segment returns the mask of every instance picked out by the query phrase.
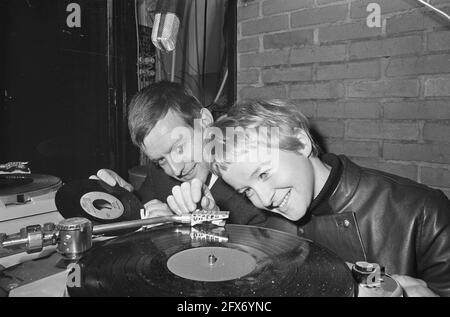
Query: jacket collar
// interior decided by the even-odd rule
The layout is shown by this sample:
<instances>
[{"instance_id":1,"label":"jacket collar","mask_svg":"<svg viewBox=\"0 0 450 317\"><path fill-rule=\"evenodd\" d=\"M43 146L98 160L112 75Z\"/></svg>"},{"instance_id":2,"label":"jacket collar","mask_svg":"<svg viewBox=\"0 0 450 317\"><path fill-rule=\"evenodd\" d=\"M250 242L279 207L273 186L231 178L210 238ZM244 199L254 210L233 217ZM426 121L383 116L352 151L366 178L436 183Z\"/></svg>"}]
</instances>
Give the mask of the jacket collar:
<instances>
[{"instance_id":1,"label":"jacket collar","mask_svg":"<svg viewBox=\"0 0 450 317\"><path fill-rule=\"evenodd\" d=\"M360 181L361 175L361 168L345 156L343 155L326 154L321 158L325 163L330 160L335 159L339 159L342 165L342 170L341 177L334 191L330 197L329 203L332 208L334 212L343 210L343 209L351 200L354 195Z\"/></svg>"}]
</instances>

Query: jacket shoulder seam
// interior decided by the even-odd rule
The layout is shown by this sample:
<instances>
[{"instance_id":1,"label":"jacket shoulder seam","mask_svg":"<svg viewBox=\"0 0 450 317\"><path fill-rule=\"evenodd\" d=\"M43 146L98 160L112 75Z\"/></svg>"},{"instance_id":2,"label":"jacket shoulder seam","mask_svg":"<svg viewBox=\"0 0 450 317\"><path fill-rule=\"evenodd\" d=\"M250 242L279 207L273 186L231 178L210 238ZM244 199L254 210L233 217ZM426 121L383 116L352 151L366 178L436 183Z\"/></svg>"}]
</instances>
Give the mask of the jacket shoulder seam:
<instances>
[{"instance_id":1,"label":"jacket shoulder seam","mask_svg":"<svg viewBox=\"0 0 450 317\"><path fill-rule=\"evenodd\" d=\"M361 173L365 173L376 176L381 177L393 183L415 188L426 191L428 196L431 189L426 186L426 185L418 183L414 181L404 177L396 175L391 175L388 173L367 168L362 168L362 169Z\"/></svg>"}]
</instances>

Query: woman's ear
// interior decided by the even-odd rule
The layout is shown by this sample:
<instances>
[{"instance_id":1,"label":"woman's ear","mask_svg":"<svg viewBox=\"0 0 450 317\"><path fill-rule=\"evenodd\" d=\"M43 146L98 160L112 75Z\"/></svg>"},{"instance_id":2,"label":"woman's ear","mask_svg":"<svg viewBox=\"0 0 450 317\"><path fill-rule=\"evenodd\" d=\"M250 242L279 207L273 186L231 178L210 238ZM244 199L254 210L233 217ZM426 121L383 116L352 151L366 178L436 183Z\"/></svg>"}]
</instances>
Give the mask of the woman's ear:
<instances>
[{"instance_id":1,"label":"woman's ear","mask_svg":"<svg viewBox=\"0 0 450 317\"><path fill-rule=\"evenodd\" d=\"M208 109L204 108L203 107L200 111L201 117L201 123L203 128L205 128L212 124L214 121L213 117L211 113Z\"/></svg>"},{"instance_id":2,"label":"woman's ear","mask_svg":"<svg viewBox=\"0 0 450 317\"><path fill-rule=\"evenodd\" d=\"M299 148L298 152L302 155L306 157L310 157L312 153L312 142L311 140L307 134L303 129L298 129L296 132L296 137L298 140L303 146L302 148Z\"/></svg>"}]
</instances>

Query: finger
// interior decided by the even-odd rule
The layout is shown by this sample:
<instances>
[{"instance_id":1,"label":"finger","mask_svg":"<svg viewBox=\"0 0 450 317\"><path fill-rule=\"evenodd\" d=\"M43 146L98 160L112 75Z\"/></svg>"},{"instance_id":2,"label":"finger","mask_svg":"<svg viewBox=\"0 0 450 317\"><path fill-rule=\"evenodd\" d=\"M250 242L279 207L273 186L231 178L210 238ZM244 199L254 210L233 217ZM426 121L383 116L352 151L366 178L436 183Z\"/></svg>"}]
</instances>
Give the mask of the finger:
<instances>
[{"instance_id":1,"label":"finger","mask_svg":"<svg viewBox=\"0 0 450 317\"><path fill-rule=\"evenodd\" d=\"M203 198L202 196L201 205L203 210L209 210L208 208L209 204L209 200L208 198L204 196Z\"/></svg>"},{"instance_id":2,"label":"finger","mask_svg":"<svg viewBox=\"0 0 450 317\"><path fill-rule=\"evenodd\" d=\"M416 285L420 285L416 280L404 275L392 275L392 279L393 278L403 287L407 287Z\"/></svg>"},{"instance_id":3,"label":"finger","mask_svg":"<svg viewBox=\"0 0 450 317\"><path fill-rule=\"evenodd\" d=\"M420 279L413 278L409 276L405 275L392 275L392 279L393 277L403 288L420 285L425 287L427 286L426 282Z\"/></svg>"},{"instance_id":4,"label":"finger","mask_svg":"<svg viewBox=\"0 0 450 317\"><path fill-rule=\"evenodd\" d=\"M206 185L203 185L203 195L204 195L202 199L202 208L211 211L215 210L218 211L219 209L219 207L217 206L215 201L209 189Z\"/></svg>"},{"instance_id":5,"label":"finger","mask_svg":"<svg viewBox=\"0 0 450 317\"><path fill-rule=\"evenodd\" d=\"M191 187L192 199L195 204L199 202L202 196L202 189L203 183L198 179L194 178L191 182Z\"/></svg>"},{"instance_id":6,"label":"finger","mask_svg":"<svg viewBox=\"0 0 450 317\"><path fill-rule=\"evenodd\" d=\"M178 215L182 215L182 212L178 205L175 201L175 198L171 195L167 197L167 203L169 207L172 211Z\"/></svg>"},{"instance_id":7,"label":"finger","mask_svg":"<svg viewBox=\"0 0 450 317\"><path fill-rule=\"evenodd\" d=\"M121 187L131 192L134 190L134 187L130 184L117 175L115 179L119 185Z\"/></svg>"},{"instance_id":8,"label":"finger","mask_svg":"<svg viewBox=\"0 0 450 317\"><path fill-rule=\"evenodd\" d=\"M190 183L186 182L184 183L182 183L180 187L181 188L181 192L185 205L188 209L189 212L191 212L195 210L196 208L196 204L194 203L192 198L191 187Z\"/></svg>"},{"instance_id":9,"label":"finger","mask_svg":"<svg viewBox=\"0 0 450 317\"><path fill-rule=\"evenodd\" d=\"M163 204L162 202L157 199L153 199L151 200L146 203L145 202L145 206L149 205L162 204Z\"/></svg>"},{"instance_id":10,"label":"finger","mask_svg":"<svg viewBox=\"0 0 450 317\"><path fill-rule=\"evenodd\" d=\"M168 210L172 215L173 213L170 209L168 205L164 203L158 203L156 204L147 204L145 207L145 209L147 213L151 213L154 210Z\"/></svg>"},{"instance_id":11,"label":"finger","mask_svg":"<svg viewBox=\"0 0 450 317\"><path fill-rule=\"evenodd\" d=\"M166 209L155 209L150 213L146 219L158 217L161 217L173 215L173 214L170 210ZM148 229L165 224L163 223L155 223L157 224L145 225L141 227L143 228Z\"/></svg>"},{"instance_id":12,"label":"finger","mask_svg":"<svg viewBox=\"0 0 450 317\"><path fill-rule=\"evenodd\" d=\"M218 210L218 208L215 203L215 201L204 196L201 201L202 209L209 211Z\"/></svg>"},{"instance_id":13,"label":"finger","mask_svg":"<svg viewBox=\"0 0 450 317\"><path fill-rule=\"evenodd\" d=\"M404 295L407 297L440 297L436 294L430 289L424 286L419 285L415 285L415 286L402 287L403 289Z\"/></svg>"},{"instance_id":14,"label":"finger","mask_svg":"<svg viewBox=\"0 0 450 317\"><path fill-rule=\"evenodd\" d=\"M173 215L174 214L170 211L166 209L155 209L148 213L148 214L146 218L145 219L153 218L157 217Z\"/></svg>"},{"instance_id":15,"label":"finger","mask_svg":"<svg viewBox=\"0 0 450 317\"><path fill-rule=\"evenodd\" d=\"M109 171L105 169L102 169L97 172L97 176L98 178L106 183L111 186L115 186L117 182L116 181L113 176L109 173Z\"/></svg>"},{"instance_id":16,"label":"finger","mask_svg":"<svg viewBox=\"0 0 450 317\"><path fill-rule=\"evenodd\" d=\"M176 203L183 214L184 213L188 213L189 211L189 210L185 204L183 196L181 191L181 187L179 186L174 186L172 189L172 193Z\"/></svg>"},{"instance_id":17,"label":"finger","mask_svg":"<svg viewBox=\"0 0 450 317\"><path fill-rule=\"evenodd\" d=\"M148 217L146 210L146 208L141 208L140 211L140 215L141 219L147 219L147 215Z\"/></svg>"},{"instance_id":18,"label":"finger","mask_svg":"<svg viewBox=\"0 0 450 317\"><path fill-rule=\"evenodd\" d=\"M93 175L92 175L88 178L94 180L99 180L99 178L97 176Z\"/></svg>"},{"instance_id":19,"label":"finger","mask_svg":"<svg viewBox=\"0 0 450 317\"><path fill-rule=\"evenodd\" d=\"M163 202L157 199L154 199L147 201L144 206L152 206L157 205L164 204Z\"/></svg>"},{"instance_id":20,"label":"finger","mask_svg":"<svg viewBox=\"0 0 450 317\"><path fill-rule=\"evenodd\" d=\"M211 193L208 187L204 184L202 184L203 197L204 196L205 196L209 198L210 199L214 200L214 198Z\"/></svg>"},{"instance_id":21,"label":"finger","mask_svg":"<svg viewBox=\"0 0 450 317\"><path fill-rule=\"evenodd\" d=\"M122 186L123 187L130 192L132 192L134 189L134 187L130 184L127 183Z\"/></svg>"},{"instance_id":22,"label":"finger","mask_svg":"<svg viewBox=\"0 0 450 317\"><path fill-rule=\"evenodd\" d=\"M168 209L168 206L164 203L163 203L158 200L153 200L151 201L150 201L145 204L144 205L145 210L162 209Z\"/></svg>"},{"instance_id":23,"label":"finger","mask_svg":"<svg viewBox=\"0 0 450 317\"><path fill-rule=\"evenodd\" d=\"M164 203L157 203L155 204L151 204L146 206L146 209L150 210L157 209L169 209L168 205Z\"/></svg>"}]
</instances>

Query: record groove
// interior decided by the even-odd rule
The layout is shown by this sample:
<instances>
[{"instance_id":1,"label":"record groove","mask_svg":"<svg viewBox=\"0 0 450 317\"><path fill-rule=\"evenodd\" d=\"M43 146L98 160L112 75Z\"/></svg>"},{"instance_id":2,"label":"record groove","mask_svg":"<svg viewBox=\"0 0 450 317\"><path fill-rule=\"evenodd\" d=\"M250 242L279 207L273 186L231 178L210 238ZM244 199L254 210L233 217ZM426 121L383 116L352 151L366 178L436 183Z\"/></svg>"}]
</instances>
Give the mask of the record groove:
<instances>
[{"instance_id":1,"label":"record groove","mask_svg":"<svg viewBox=\"0 0 450 317\"><path fill-rule=\"evenodd\" d=\"M2 174L0 177L0 198L5 204L17 202L17 196L23 195L25 200L29 198L35 197L54 192L61 186L62 182L58 177L39 174Z\"/></svg>"},{"instance_id":2,"label":"record groove","mask_svg":"<svg viewBox=\"0 0 450 317\"><path fill-rule=\"evenodd\" d=\"M220 242L192 239L189 234L190 228L185 226L176 226L125 235L106 242L90 250L78 263L81 269L81 287L68 288L70 296L245 296L352 296L354 292L353 280L350 271L342 260L326 249L299 237L274 230L242 225L227 225L225 233L229 241ZM243 277L222 281L201 281L184 278L170 271L167 264L170 257L184 250L199 248L210 248L214 253L215 247L228 248L242 251L252 256L256 262L255 269Z\"/></svg>"}]
</instances>

